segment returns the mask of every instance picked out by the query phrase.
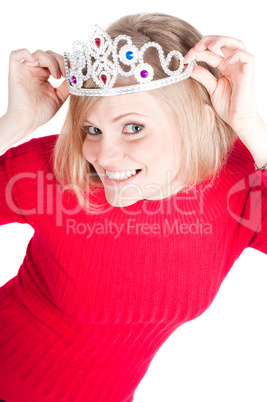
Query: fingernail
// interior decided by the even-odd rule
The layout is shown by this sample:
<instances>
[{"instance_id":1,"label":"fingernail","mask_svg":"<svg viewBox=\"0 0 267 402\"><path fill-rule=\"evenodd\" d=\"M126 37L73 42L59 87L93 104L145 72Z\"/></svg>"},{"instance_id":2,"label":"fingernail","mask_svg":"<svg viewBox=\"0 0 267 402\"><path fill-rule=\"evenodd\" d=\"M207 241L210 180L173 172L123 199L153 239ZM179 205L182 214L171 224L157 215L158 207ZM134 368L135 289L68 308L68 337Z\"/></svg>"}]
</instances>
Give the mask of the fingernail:
<instances>
[{"instance_id":1,"label":"fingernail","mask_svg":"<svg viewBox=\"0 0 267 402\"><path fill-rule=\"evenodd\" d=\"M184 62L187 64L193 60L194 58L193 59L192 55L186 55L184 58Z\"/></svg>"},{"instance_id":2,"label":"fingernail","mask_svg":"<svg viewBox=\"0 0 267 402\"><path fill-rule=\"evenodd\" d=\"M213 47L216 43L216 41L211 42L208 46L209 47Z\"/></svg>"},{"instance_id":3,"label":"fingernail","mask_svg":"<svg viewBox=\"0 0 267 402\"><path fill-rule=\"evenodd\" d=\"M39 61L38 60L36 61L29 61L24 63L24 64L32 67L39 66Z\"/></svg>"},{"instance_id":4,"label":"fingernail","mask_svg":"<svg viewBox=\"0 0 267 402\"><path fill-rule=\"evenodd\" d=\"M226 60L225 58L225 62L227 62L227 63L231 60L233 56L228 57Z\"/></svg>"},{"instance_id":5,"label":"fingernail","mask_svg":"<svg viewBox=\"0 0 267 402\"><path fill-rule=\"evenodd\" d=\"M192 48L197 49L200 47L201 43L199 42L197 44L196 43L194 47Z\"/></svg>"},{"instance_id":6,"label":"fingernail","mask_svg":"<svg viewBox=\"0 0 267 402\"><path fill-rule=\"evenodd\" d=\"M61 75L61 71L62 70L58 69L57 76L59 78L61 78L62 74Z\"/></svg>"},{"instance_id":7,"label":"fingernail","mask_svg":"<svg viewBox=\"0 0 267 402\"><path fill-rule=\"evenodd\" d=\"M31 58L33 62L37 62L38 60L32 55L31 54Z\"/></svg>"}]
</instances>

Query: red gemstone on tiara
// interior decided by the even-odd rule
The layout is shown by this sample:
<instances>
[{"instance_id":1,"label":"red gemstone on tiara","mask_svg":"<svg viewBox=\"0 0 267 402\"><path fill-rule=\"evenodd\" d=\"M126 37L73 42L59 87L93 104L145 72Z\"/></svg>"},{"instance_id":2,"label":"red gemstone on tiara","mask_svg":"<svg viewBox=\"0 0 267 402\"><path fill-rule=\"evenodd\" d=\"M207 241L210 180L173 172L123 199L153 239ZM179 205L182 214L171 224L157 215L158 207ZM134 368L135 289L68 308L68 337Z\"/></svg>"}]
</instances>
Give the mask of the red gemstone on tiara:
<instances>
[{"instance_id":1,"label":"red gemstone on tiara","mask_svg":"<svg viewBox=\"0 0 267 402\"><path fill-rule=\"evenodd\" d=\"M106 84L107 80L107 76L103 74L100 76L100 77L104 84Z\"/></svg>"},{"instance_id":2,"label":"red gemstone on tiara","mask_svg":"<svg viewBox=\"0 0 267 402\"><path fill-rule=\"evenodd\" d=\"M100 38L95 38L95 42L97 47L100 48L101 42Z\"/></svg>"}]
</instances>

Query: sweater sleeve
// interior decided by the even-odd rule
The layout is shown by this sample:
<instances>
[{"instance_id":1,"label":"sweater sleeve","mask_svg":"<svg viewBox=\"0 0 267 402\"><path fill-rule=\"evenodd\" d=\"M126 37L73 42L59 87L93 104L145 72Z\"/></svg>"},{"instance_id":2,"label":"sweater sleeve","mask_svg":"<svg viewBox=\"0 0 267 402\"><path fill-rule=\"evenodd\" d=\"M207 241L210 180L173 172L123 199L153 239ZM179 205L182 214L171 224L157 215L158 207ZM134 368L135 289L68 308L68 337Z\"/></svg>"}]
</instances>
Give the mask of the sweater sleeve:
<instances>
[{"instance_id":1,"label":"sweater sleeve","mask_svg":"<svg viewBox=\"0 0 267 402\"><path fill-rule=\"evenodd\" d=\"M260 251L266 254L267 254L267 171L263 172L259 170L256 171L260 178L262 184L261 189L262 189L261 194L261 207L260 212L261 216L260 223L255 234L250 242L248 247L251 247Z\"/></svg>"},{"instance_id":2,"label":"sweater sleeve","mask_svg":"<svg viewBox=\"0 0 267 402\"><path fill-rule=\"evenodd\" d=\"M18 209L16 210L17 201L18 201L16 190L17 189L16 182L16 175L13 169L13 162L16 166L18 160L21 159L20 155L25 147L23 143L22 145L8 149L4 154L0 156L0 225L16 222L21 223L26 223L25 219L23 215ZM19 166L22 173L23 168L23 165ZM26 159L25 164L26 166Z\"/></svg>"},{"instance_id":3,"label":"sweater sleeve","mask_svg":"<svg viewBox=\"0 0 267 402\"><path fill-rule=\"evenodd\" d=\"M55 140L56 136L48 136L46 137L34 138L29 141L8 149L4 154L0 156L0 225L16 222L21 223L29 223L27 218L29 213L33 213L34 208L27 210L25 206L30 204L36 207L38 190L37 185L38 172L46 167L46 161L44 157L46 149L52 149L48 146Z\"/></svg>"}]
</instances>

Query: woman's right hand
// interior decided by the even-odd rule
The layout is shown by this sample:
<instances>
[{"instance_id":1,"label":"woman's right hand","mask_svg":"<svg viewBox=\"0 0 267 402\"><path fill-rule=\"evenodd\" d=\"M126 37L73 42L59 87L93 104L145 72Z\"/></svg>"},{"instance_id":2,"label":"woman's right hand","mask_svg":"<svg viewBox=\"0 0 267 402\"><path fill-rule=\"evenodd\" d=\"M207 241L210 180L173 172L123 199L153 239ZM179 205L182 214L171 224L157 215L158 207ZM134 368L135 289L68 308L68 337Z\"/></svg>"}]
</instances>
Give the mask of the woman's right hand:
<instances>
[{"instance_id":1,"label":"woman's right hand","mask_svg":"<svg viewBox=\"0 0 267 402\"><path fill-rule=\"evenodd\" d=\"M56 113L65 101L69 95L66 79L58 88L54 88L48 80L51 75L56 79L60 79L62 74L65 78L64 57L51 51L44 51L38 50L32 54L26 49L20 49L12 52L10 56L8 88L9 95L8 100L8 108L6 114L6 119L20 131L20 139L16 138L17 141L29 135L40 126L49 121Z\"/></svg>"}]
</instances>

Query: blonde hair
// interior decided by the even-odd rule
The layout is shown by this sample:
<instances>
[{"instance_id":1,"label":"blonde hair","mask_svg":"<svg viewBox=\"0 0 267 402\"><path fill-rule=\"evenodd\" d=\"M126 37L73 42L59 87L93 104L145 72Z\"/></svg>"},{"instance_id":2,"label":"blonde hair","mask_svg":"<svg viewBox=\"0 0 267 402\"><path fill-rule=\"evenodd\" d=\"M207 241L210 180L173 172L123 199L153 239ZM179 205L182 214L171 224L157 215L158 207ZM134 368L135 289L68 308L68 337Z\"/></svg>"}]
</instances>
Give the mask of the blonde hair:
<instances>
[{"instance_id":1,"label":"blonde hair","mask_svg":"<svg viewBox=\"0 0 267 402\"><path fill-rule=\"evenodd\" d=\"M208 178L212 184L217 174L226 161L230 150L236 138L235 134L232 130L218 115L213 108L210 97L204 86L192 78L188 78L184 81L151 91L157 97L164 101L171 109L177 121L180 135L178 139L180 152L180 162L179 181L185 186L181 191L186 193L191 190L193 186ZM82 148L86 134L81 128L87 115L97 104L102 98L89 98L70 95L69 109L61 132L57 140L54 150L54 172L57 179L63 186L67 186L75 192L81 206L87 211L96 211L97 207L93 202L89 202L90 195L94 194L101 185L101 181L92 165L83 157ZM166 55L172 50L177 49L184 55L202 38L201 34L188 23L176 17L164 14L152 13L125 16L108 27L107 31L112 39L121 34L131 36L133 42L138 48L150 41L155 41L161 45ZM162 69L157 51L150 47L146 52L147 62L153 66L154 72L154 79L160 79L166 76ZM218 71L204 63L197 63L208 69L217 78L221 77ZM214 124L207 118L206 105L212 109L214 114ZM116 82L115 86L128 85L135 82L129 79ZM169 68L173 70L178 68L179 62L174 57ZM95 84L90 78L83 87L89 88L96 88Z\"/></svg>"}]
</instances>

